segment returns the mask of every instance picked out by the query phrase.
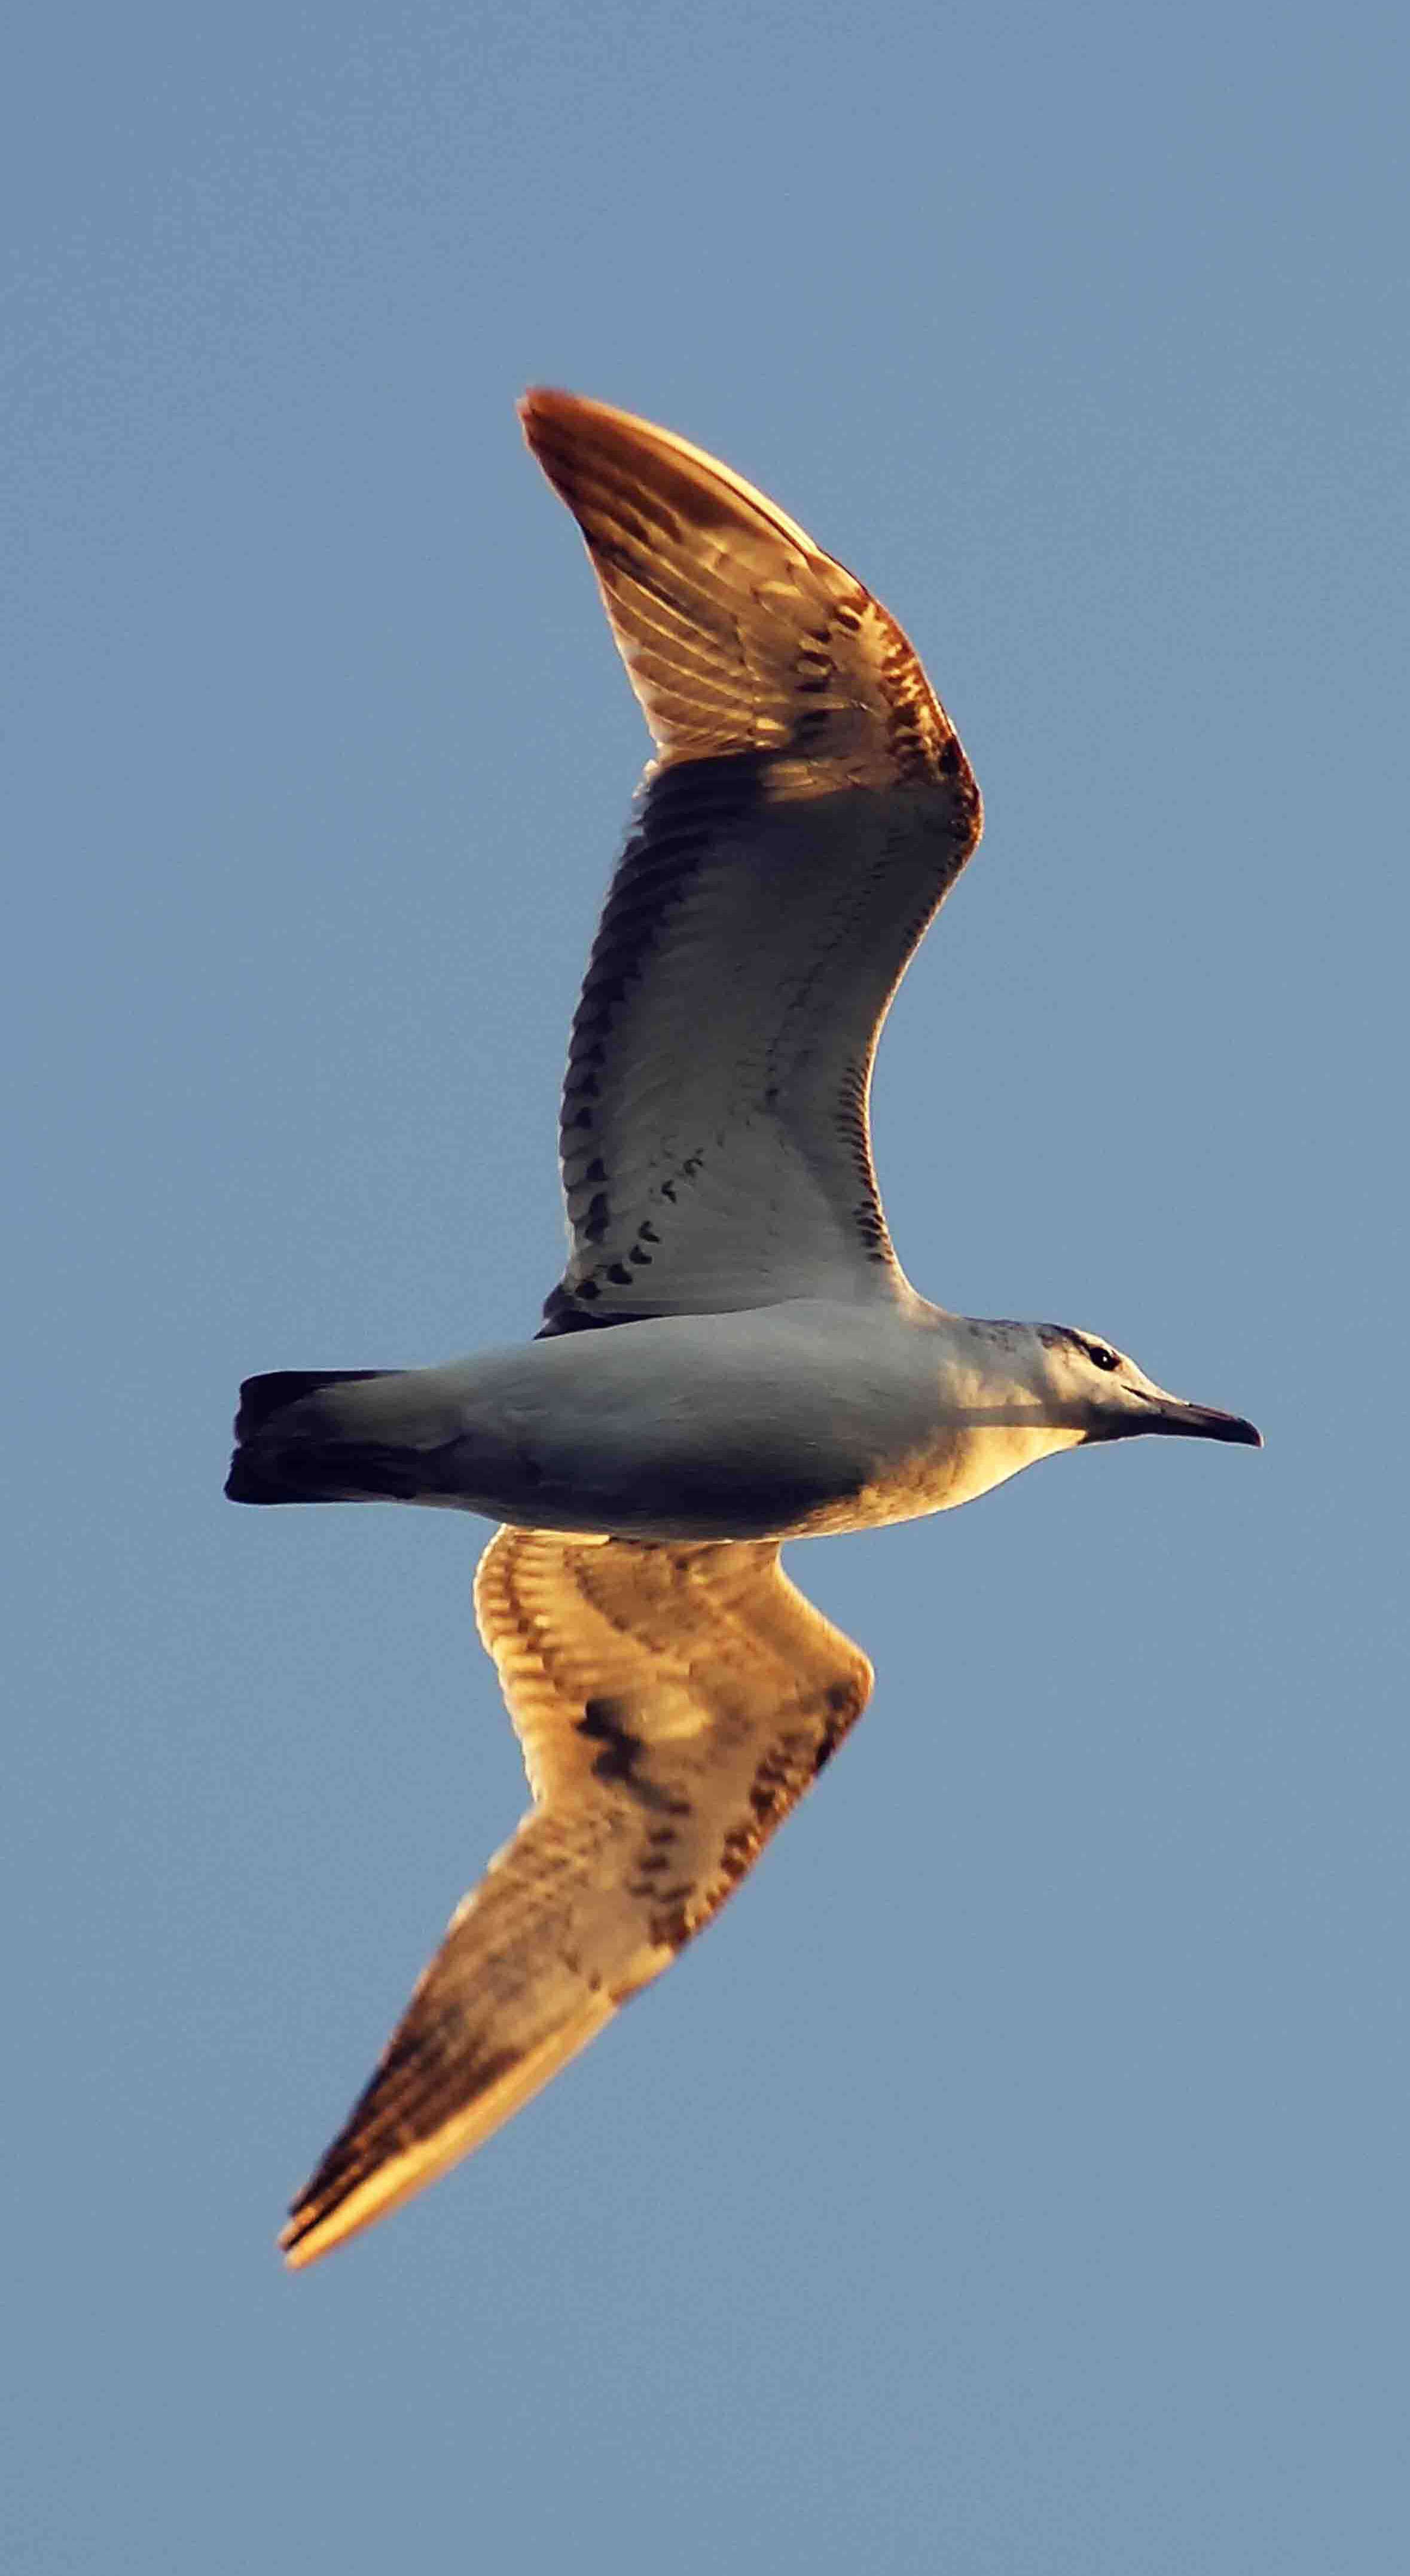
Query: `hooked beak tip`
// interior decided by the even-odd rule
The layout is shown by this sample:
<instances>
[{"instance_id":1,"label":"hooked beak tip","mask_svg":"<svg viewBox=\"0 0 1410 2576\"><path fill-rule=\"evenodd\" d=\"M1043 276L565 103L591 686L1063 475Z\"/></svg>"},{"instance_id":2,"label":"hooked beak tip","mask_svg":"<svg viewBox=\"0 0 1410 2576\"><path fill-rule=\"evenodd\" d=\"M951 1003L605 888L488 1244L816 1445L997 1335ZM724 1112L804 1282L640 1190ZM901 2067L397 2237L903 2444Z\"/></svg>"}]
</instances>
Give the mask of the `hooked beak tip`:
<instances>
[{"instance_id":1,"label":"hooked beak tip","mask_svg":"<svg viewBox=\"0 0 1410 2576\"><path fill-rule=\"evenodd\" d=\"M1264 1445L1261 1433L1253 1423L1245 1418L1213 1408L1190 1404L1174 1404L1165 1416L1153 1426L1181 1434L1260 1448Z\"/></svg>"},{"instance_id":2,"label":"hooked beak tip","mask_svg":"<svg viewBox=\"0 0 1410 2576\"><path fill-rule=\"evenodd\" d=\"M1170 1396L1145 1400L1139 1413L1124 1409L1095 1421L1086 1434L1089 1441L1108 1441L1142 1433L1203 1438L1258 1448L1264 1446L1262 1435L1252 1421L1218 1409L1195 1404Z\"/></svg>"}]
</instances>

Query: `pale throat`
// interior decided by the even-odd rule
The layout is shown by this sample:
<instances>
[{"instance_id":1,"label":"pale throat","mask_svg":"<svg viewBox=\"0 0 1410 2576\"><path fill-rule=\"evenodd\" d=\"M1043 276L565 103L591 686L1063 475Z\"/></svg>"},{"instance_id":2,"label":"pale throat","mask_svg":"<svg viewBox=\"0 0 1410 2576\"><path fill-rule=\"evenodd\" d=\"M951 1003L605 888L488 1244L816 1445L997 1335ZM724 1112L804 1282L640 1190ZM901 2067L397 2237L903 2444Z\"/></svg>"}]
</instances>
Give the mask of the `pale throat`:
<instances>
[{"instance_id":1,"label":"pale throat","mask_svg":"<svg viewBox=\"0 0 1410 2576\"><path fill-rule=\"evenodd\" d=\"M859 1491L810 1515L802 1527L809 1533L836 1532L874 1527L949 1509L979 1497L1041 1459L1080 1444L1085 1435L1081 1427L1045 1424L1034 1409L1006 1420L968 1418L950 1422L902 1458L879 1470Z\"/></svg>"}]
</instances>

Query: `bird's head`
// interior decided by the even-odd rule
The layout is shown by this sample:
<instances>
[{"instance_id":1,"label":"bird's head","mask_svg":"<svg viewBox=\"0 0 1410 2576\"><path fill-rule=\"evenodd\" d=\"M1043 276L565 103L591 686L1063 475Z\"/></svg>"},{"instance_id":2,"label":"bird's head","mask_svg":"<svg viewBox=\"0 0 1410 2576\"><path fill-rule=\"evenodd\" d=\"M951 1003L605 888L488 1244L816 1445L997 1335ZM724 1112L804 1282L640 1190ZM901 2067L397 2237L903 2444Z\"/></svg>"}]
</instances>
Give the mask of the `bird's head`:
<instances>
[{"instance_id":1,"label":"bird's head","mask_svg":"<svg viewBox=\"0 0 1410 2576\"><path fill-rule=\"evenodd\" d=\"M1074 1423L1087 1443L1153 1433L1210 1439L1261 1447L1261 1435L1251 1422L1234 1414L1190 1402L1168 1393L1143 1373L1137 1364L1098 1335L1066 1326L1040 1327L1047 1395L1056 1413Z\"/></svg>"}]
</instances>

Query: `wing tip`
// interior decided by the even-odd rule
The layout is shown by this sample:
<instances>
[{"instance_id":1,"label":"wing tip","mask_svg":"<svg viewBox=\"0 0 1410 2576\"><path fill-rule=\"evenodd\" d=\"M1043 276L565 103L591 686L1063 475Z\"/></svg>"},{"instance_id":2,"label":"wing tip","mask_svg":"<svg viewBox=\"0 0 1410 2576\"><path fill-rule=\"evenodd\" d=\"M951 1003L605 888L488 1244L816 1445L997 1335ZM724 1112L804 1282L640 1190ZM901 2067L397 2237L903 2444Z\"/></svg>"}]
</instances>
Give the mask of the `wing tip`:
<instances>
[{"instance_id":1,"label":"wing tip","mask_svg":"<svg viewBox=\"0 0 1410 2576\"><path fill-rule=\"evenodd\" d=\"M292 2216L280 2232L276 2241L286 2269L292 2272L306 2268L329 2248L314 2241L317 2223L311 2221L306 2225L296 2224L296 2217Z\"/></svg>"},{"instance_id":2,"label":"wing tip","mask_svg":"<svg viewBox=\"0 0 1410 2576\"><path fill-rule=\"evenodd\" d=\"M527 441L532 447L534 429L537 423L556 417L561 419L580 407L582 399L563 388L545 385L534 385L525 389L515 407Z\"/></svg>"},{"instance_id":3,"label":"wing tip","mask_svg":"<svg viewBox=\"0 0 1410 2576\"><path fill-rule=\"evenodd\" d=\"M678 501L688 491L710 518L738 519L741 514L763 522L774 537L811 560L832 565L834 561L807 531L763 491L709 451L643 415L551 385L526 387L516 406L526 444L565 498L570 498L544 451L565 441L582 445L593 434L601 455L612 455L636 477L651 457L653 480L665 482ZM847 575L863 597L865 587Z\"/></svg>"},{"instance_id":4,"label":"wing tip","mask_svg":"<svg viewBox=\"0 0 1410 2576\"><path fill-rule=\"evenodd\" d=\"M288 2269L300 2271L383 2217L434 2180L475 2143L472 2115L462 2113L405 2147L378 2155L374 2146L367 2161L337 2170L341 2151L357 2144L356 2133L337 2140L292 2208L277 2241Z\"/></svg>"},{"instance_id":5,"label":"wing tip","mask_svg":"<svg viewBox=\"0 0 1410 2576\"><path fill-rule=\"evenodd\" d=\"M276 2242L286 2268L293 2273L307 2268L344 2242L363 2232L433 2180L454 2160L454 2155L430 2156L414 2153L395 2157L354 2182L342 2196L325 2197L312 2186L293 2206Z\"/></svg>"},{"instance_id":6,"label":"wing tip","mask_svg":"<svg viewBox=\"0 0 1410 2576\"><path fill-rule=\"evenodd\" d=\"M575 434L580 436L593 427L600 432L650 432L658 436L671 434L656 431L654 425L618 408L559 386L536 385L526 388L515 407L527 447L542 463L544 446Z\"/></svg>"},{"instance_id":7,"label":"wing tip","mask_svg":"<svg viewBox=\"0 0 1410 2576\"><path fill-rule=\"evenodd\" d=\"M292 2208L278 2241L287 2269L301 2270L391 2212L481 2145L519 2109L612 2018L625 1993L585 1995L575 2012L533 2046L505 2053L485 2089L412 2142L380 2153L375 2136L359 2139L359 2112L355 2113ZM343 2159L353 2156L351 2171Z\"/></svg>"}]
</instances>

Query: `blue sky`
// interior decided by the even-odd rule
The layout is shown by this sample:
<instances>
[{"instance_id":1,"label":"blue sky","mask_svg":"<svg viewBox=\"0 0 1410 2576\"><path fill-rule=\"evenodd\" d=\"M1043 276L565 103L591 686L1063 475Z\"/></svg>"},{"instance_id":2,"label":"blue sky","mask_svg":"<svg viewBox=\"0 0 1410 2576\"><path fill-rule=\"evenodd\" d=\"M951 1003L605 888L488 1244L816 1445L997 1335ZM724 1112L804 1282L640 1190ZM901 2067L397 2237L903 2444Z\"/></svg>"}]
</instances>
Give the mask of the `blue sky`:
<instances>
[{"instance_id":1,"label":"blue sky","mask_svg":"<svg viewBox=\"0 0 1410 2576\"><path fill-rule=\"evenodd\" d=\"M14 1519L4 1612L18 1670L8 1817L14 2472L0 2504L14 2571L469 2566L953 2568L969 2576L1217 2576L1403 2564L1405 1571L1399 1431L1404 1258L1403 315L1394 292L1404 65L1389 12L1026 10L307 6L47 11L16 41L5 88L7 674ZM727 457L860 573L907 626L980 774L987 838L892 1013L875 1084L877 1150L894 1237L917 1285L965 1311L1053 1316L1109 1333L1164 1382L1262 1423L1264 1455L1152 1441L1059 1463L943 1520L795 1552L792 1571L877 1663L868 1719L710 1935L473 2163L322 2268L290 2281L271 2250L282 2207L343 2115L455 1901L520 1809L519 1760L469 1617L478 1524L398 1511L234 1513L219 1496L236 1381L256 1367L417 1363L529 1331L561 1257L553 1122L569 1012L645 743L570 523L519 446L512 400L543 379L643 410Z\"/></svg>"}]
</instances>

